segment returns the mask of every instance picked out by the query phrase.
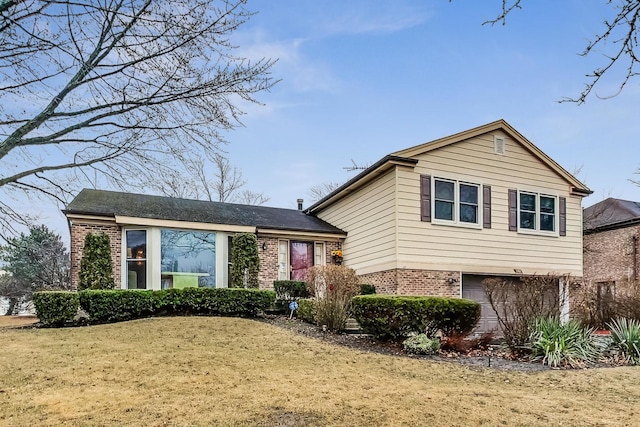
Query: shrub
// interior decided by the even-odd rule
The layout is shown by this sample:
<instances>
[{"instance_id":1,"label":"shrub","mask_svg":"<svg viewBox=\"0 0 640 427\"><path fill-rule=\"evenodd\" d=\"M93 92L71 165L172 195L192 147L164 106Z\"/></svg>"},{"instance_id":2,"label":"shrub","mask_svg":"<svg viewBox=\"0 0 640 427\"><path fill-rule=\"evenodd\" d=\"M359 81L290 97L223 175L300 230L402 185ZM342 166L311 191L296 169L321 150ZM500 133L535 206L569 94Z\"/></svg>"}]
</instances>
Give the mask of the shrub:
<instances>
[{"instance_id":1,"label":"shrub","mask_svg":"<svg viewBox=\"0 0 640 427\"><path fill-rule=\"evenodd\" d=\"M402 342L404 348L408 353L422 355L428 355L437 354L440 347L440 342L438 338L431 338L424 333L420 334L411 336Z\"/></svg>"},{"instance_id":2,"label":"shrub","mask_svg":"<svg viewBox=\"0 0 640 427\"><path fill-rule=\"evenodd\" d=\"M459 353L467 353L475 349L486 350L494 340L494 332L486 332L477 337L469 337L467 333L456 333L443 337L440 347L442 350L449 351L453 351Z\"/></svg>"},{"instance_id":3,"label":"shrub","mask_svg":"<svg viewBox=\"0 0 640 427\"><path fill-rule=\"evenodd\" d=\"M464 299L440 297L419 297L376 295L366 295L353 298L353 314L365 333L373 334L377 339L403 339L413 333L426 333L432 335L439 330L446 336L456 333L468 333L474 328L480 316L480 305L476 302Z\"/></svg>"},{"instance_id":4,"label":"shrub","mask_svg":"<svg viewBox=\"0 0 640 427\"><path fill-rule=\"evenodd\" d=\"M90 323L96 323L115 322L136 319L152 315L156 310L154 292L164 292L147 290L140 291L122 290L85 290L79 292L79 299L81 308L88 314Z\"/></svg>"},{"instance_id":5,"label":"shrub","mask_svg":"<svg viewBox=\"0 0 640 427\"><path fill-rule=\"evenodd\" d=\"M308 297L309 293L306 282L289 280L279 280L273 282L274 288L276 295L276 300L281 301L290 301Z\"/></svg>"},{"instance_id":6,"label":"shrub","mask_svg":"<svg viewBox=\"0 0 640 427\"><path fill-rule=\"evenodd\" d=\"M336 265L329 265L327 266L319 266L309 269L308 278L309 287L310 291L315 298L315 320L318 325L326 325L327 329L333 331L338 331L343 329L346 320L351 314L351 298L359 292L359 280L355 273L355 271L347 267Z\"/></svg>"},{"instance_id":7,"label":"shrub","mask_svg":"<svg viewBox=\"0 0 640 427\"><path fill-rule=\"evenodd\" d=\"M48 326L63 326L65 323L72 322L78 311L79 303L78 293L67 291L44 291L33 293L33 300L37 315L41 323Z\"/></svg>"},{"instance_id":8,"label":"shrub","mask_svg":"<svg viewBox=\"0 0 640 427\"><path fill-rule=\"evenodd\" d=\"M555 367L561 366L574 367L580 367L586 362L595 362L600 355L601 351L593 334L593 328L584 327L578 320L571 320L566 323L562 324L558 318L540 318L535 321L531 341L532 359L541 360L543 364Z\"/></svg>"},{"instance_id":9,"label":"shrub","mask_svg":"<svg viewBox=\"0 0 640 427\"><path fill-rule=\"evenodd\" d=\"M87 313L92 323L114 322L134 319L157 315L183 315L187 314L204 315L254 316L268 308L274 301L276 294L272 291L249 289L217 288L186 288L152 291L106 290L87 290L79 292L80 305Z\"/></svg>"},{"instance_id":10,"label":"shrub","mask_svg":"<svg viewBox=\"0 0 640 427\"><path fill-rule=\"evenodd\" d=\"M617 309L623 307L616 307L618 304L614 298L615 292L613 288L615 285L612 283L582 283L575 286L571 289L572 297L571 306L572 318L579 318L583 324L599 329L604 329L608 323L615 319Z\"/></svg>"},{"instance_id":11,"label":"shrub","mask_svg":"<svg viewBox=\"0 0 640 427\"><path fill-rule=\"evenodd\" d=\"M316 312L315 307L315 299L302 299L298 301L299 305L297 312L297 317L305 321L306 322L316 324L315 315Z\"/></svg>"},{"instance_id":12,"label":"shrub","mask_svg":"<svg viewBox=\"0 0 640 427\"><path fill-rule=\"evenodd\" d=\"M633 319L619 318L608 324L611 334L611 347L621 359L629 363L636 365L640 364L640 321Z\"/></svg>"},{"instance_id":13,"label":"shrub","mask_svg":"<svg viewBox=\"0 0 640 427\"><path fill-rule=\"evenodd\" d=\"M88 233L85 238L83 253L80 266L78 290L91 289L113 289L114 285L113 272L111 256L110 240L108 235L104 233L92 234L94 233Z\"/></svg>"},{"instance_id":14,"label":"shrub","mask_svg":"<svg viewBox=\"0 0 640 427\"><path fill-rule=\"evenodd\" d=\"M499 324L506 343L512 352L520 353L530 340L536 320L543 317L559 317L561 304L559 292L559 280L563 279L567 284L569 278L552 275L545 276L527 276L520 278L490 278L482 281L485 292L492 307L496 312Z\"/></svg>"},{"instance_id":15,"label":"shrub","mask_svg":"<svg viewBox=\"0 0 640 427\"><path fill-rule=\"evenodd\" d=\"M368 284L361 284L360 287L360 295L367 295L376 294L376 289L374 285Z\"/></svg>"},{"instance_id":16,"label":"shrub","mask_svg":"<svg viewBox=\"0 0 640 427\"><path fill-rule=\"evenodd\" d=\"M231 261L231 270L230 275L231 287L238 288L258 288L259 284L258 279L259 264L258 243L256 235L252 233L239 233L234 235L232 240Z\"/></svg>"}]
</instances>

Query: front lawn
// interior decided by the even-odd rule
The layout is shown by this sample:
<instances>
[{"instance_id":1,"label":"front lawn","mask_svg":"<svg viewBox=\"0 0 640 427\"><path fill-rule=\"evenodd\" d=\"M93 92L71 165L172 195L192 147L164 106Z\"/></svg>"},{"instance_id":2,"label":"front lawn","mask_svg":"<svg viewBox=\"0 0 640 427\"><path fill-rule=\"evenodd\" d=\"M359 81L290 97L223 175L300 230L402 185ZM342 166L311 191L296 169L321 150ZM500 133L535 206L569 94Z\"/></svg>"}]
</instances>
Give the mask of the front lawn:
<instances>
[{"instance_id":1,"label":"front lawn","mask_svg":"<svg viewBox=\"0 0 640 427\"><path fill-rule=\"evenodd\" d=\"M36 323L38 321L37 317L33 316L6 316L2 315L0 318L0 327L9 327L24 326Z\"/></svg>"},{"instance_id":2,"label":"front lawn","mask_svg":"<svg viewBox=\"0 0 640 427\"><path fill-rule=\"evenodd\" d=\"M248 319L206 317L175 317L147 319L89 327L58 329L24 329L0 328L2 351L0 357L0 425L114 425L335 426L498 425L636 425L640 413L640 368L630 367L568 371L556 370L532 373L498 371L357 351L298 335L291 331Z\"/></svg>"}]
</instances>

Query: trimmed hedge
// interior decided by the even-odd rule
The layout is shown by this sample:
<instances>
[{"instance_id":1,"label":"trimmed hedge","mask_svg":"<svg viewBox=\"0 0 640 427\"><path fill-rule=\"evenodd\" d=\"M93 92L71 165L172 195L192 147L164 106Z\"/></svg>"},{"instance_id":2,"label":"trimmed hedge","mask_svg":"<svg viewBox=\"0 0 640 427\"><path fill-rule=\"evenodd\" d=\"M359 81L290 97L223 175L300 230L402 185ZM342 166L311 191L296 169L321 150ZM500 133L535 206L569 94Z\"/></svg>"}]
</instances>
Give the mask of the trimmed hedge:
<instances>
[{"instance_id":1,"label":"trimmed hedge","mask_svg":"<svg viewBox=\"0 0 640 427\"><path fill-rule=\"evenodd\" d=\"M78 311L79 305L79 300L77 292L59 291L43 291L33 293L33 300L39 320L43 325L50 326L63 326L65 323L73 321Z\"/></svg>"},{"instance_id":2,"label":"trimmed hedge","mask_svg":"<svg viewBox=\"0 0 640 427\"><path fill-rule=\"evenodd\" d=\"M315 304L315 299L302 299L298 301L299 306L297 312L297 317L302 320L309 323L315 324L316 322L315 317L316 313Z\"/></svg>"},{"instance_id":3,"label":"trimmed hedge","mask_svg":"<svg viewBox=\"0 0 640 427\"><path fill-rule=\"evenodd\" d=\"M156 307L154 293L157 291L109 290L85 290L79 292L80 306L88 314L90 323L97 323L116 322L140 318L150 316L155 313Z\"/></svg>"},{"instance_id":4,"label":"trimmed hedge","mask_svg":"<svg viewBox=\"0 0 640 427\"><path fill-rule=\"evenodd\" d=\"M478 302L463 299L440 297L420 297L375 295L354 296L352 303L352 313L365 332L373 335L379 339L403 339L413 333L423 333L428 329L432 331L440 329L445 336L468 333L473 329L480 317L480 306Z\"/></svg>"},{"instance_id":5,"label":"trimmed hedge","mask_svg":"<svg viewBox=\"0 0 640 427\"><path fill-rule=\"evenodd\" d=\"M185 289L151 290L86 290L78 292L43 292L34 295L38 316L42 323L60 326L73 319L79 306L88 314L90 323L101 323L116 322L154 316L181 315L215 315L252 317L267 309L275 301L275 292L266 290L223 288L214 289L206 288L183 288ZM76 301L71 314L71 308L63 310L69 303L65 304L65 300Z\"/></svg>"}]
</instances>

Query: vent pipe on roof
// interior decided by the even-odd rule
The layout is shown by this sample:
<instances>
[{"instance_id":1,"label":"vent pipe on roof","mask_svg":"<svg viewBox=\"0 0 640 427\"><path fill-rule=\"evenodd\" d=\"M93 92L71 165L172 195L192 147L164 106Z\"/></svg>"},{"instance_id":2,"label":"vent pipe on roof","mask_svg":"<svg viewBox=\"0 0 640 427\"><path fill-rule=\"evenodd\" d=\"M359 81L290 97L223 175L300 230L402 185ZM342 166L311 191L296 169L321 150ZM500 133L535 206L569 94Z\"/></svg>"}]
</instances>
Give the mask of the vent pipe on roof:
<instances>
[{"instance_id":1,"label":"vent pipe on roof","mask_svg":"<svg viewBox=\"0 0 640 427\"><path fill-rule=\"evenodd\" d=\"M298 210L301 211L302 211L303 207L303 199L299 198L300 199L297 199Z\"/></svg>"}]
</instances>

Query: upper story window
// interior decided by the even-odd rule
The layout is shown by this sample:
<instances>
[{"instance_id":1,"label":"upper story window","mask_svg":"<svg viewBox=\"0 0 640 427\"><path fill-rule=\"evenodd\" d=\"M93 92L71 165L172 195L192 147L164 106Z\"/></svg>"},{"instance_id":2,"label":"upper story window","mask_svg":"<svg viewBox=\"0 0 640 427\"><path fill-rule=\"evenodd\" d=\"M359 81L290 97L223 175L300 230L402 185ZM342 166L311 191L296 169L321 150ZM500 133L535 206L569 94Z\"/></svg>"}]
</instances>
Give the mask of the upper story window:
<instances>
[{"instance_id":1,"label":"upper story window","mask_svg":"<svg viewBox=\"0 0 640 427\"><path fill-rule=\"evenodd\" d=\"M434 196L433 200L434 206L434 221L449 221L453 223L468 224L479 224L480 186L475 184L440 178L434 178Z\"/></svg>"},{"instance_id":2,"label":"upper story window","mask_svg":"<svg viewBox=\"0 0 640 427\"><path fill-rule=\"evenodd\" d=\"M557 227L558 197L536 193L522 191L518 193L518 224L520 230L524 230L548 232L557 232Z\"/></svg>"},{"instance_id":3,"label":"upper story window","mask_svg":"<svg viewBox=\"0 0 640 427\"><path fill-rule=\"evenodd\" d=\"M428 175L420 175L420 221L454 225L476 228L491 228L491 205L492 201L490 185L482 185L445 178L435 177Z\"/></svg>"}]
</instances>

